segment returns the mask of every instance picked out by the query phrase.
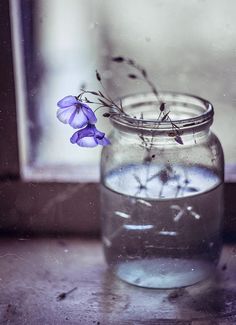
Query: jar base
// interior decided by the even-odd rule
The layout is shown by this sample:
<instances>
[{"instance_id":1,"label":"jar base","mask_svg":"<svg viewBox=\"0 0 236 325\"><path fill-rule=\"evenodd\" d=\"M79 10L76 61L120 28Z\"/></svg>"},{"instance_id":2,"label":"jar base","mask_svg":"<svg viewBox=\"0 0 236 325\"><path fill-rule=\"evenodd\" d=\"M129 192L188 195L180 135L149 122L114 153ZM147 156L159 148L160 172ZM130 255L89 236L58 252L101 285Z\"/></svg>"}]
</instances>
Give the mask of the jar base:
<instances>
[{"instance_id":1,"label":"jar base","mask_svg":"<svg viewBox=\"0 0 236 325\"><path fill-rule=\"evenodd\" d=\"M123 262L115 266L113 269L116 275L122 280L130 284L142 287L161 289L171 289L189 286L202 281L209 277L210 274L214 274L215 266L212 262L210 263L205 261L189 259L167 258L158 258L156 259L144 259L140 260Z\"/></svg>"}]
</instances>

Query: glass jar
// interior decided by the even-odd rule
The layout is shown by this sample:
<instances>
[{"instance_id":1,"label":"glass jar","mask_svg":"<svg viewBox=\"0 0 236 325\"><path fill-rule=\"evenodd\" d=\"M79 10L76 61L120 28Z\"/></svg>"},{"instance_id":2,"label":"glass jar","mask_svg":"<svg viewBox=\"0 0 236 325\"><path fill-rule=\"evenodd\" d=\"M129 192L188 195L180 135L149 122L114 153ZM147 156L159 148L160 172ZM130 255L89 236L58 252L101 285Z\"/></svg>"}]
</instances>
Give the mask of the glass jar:
<instances>
[{"instance_id":1,"label":"glass jar","mask_svg":"<svg viewBox=\"0 0 236 325\"><path fill-rule=\"evenodd\" d=\"M133 285L152 288L176 288L194 284L205 279L214 273L221 251L221 242L223 207L224 158L221 145L217 137L210 129L213 119L213 107L208 101L192 95L162 92L160 96L164 111L160 113L160 103L158 104L154 94L140 94L123 98L124 115L111 114L111 121L114 127L110 138L112 145L103 148L101 162L101 197L102 237L106 261L119 278Z\"/></svg>"}]
</instances>

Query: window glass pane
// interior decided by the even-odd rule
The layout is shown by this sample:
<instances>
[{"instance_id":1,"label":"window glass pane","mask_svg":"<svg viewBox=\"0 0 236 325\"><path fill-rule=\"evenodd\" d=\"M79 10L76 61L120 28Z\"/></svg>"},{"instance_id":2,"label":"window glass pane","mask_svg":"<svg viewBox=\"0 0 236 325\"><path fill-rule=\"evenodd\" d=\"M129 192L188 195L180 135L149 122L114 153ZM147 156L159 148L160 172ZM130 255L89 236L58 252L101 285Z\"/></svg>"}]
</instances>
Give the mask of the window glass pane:
<instances>
[{"instance_id":1,"label":"window glass pane","mask_svg":"<svg viewBox=\"0 0 236 325\"><path fill-rule=\"evenodd\" d=\"M235 77L236 55L236 22L235 18L236 4L234 0L223 1L219 0L178 0L148 0L93 1L71 0L37 0L18 2L24 10L21 14L23 24L24 42L18 42L24 52L24 61L27 57L28 75L34 74L26 78L26 86L25 113L20 111L23 134L28 139L20 142L26 144L22 150L23 162L25 166L38 166L55 174L60 177L77 179L81 177L81 170L87 171L87 166L91 166L89 176L93 179L98 177L99 148L93 149L83 149L69 143L69 138L73 132L71 128L58 122L55 117L57 100L68 94L77 94L82 83L86 82L88 88L96 90L98 86L94 76L95 69L99 68L106 82L106 87L114 97L134 92L148 90L146 86L137 81L129 81L126 77L127 69L110 63L109 58L113 55L124 55L135 59L147 69L151 78L161 90L171 90L195 94L210 100L215 108L215 118L213 129L223 143L226 161L233 171L236 161L236 147L234 143L236 118L235 109L236 101L235 97L236 81ZM102 130L106 131L105 119L101 118L99 123Z\"/></svg>"}]
</instances>

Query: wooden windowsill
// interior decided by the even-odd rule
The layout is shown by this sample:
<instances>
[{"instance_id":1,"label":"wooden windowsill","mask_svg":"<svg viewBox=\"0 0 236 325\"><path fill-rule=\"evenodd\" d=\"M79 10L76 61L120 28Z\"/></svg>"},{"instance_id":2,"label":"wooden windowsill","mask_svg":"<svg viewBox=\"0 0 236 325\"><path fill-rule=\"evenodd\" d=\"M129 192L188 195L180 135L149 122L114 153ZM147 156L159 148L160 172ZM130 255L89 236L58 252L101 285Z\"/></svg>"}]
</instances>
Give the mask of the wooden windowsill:
<instances>
[{"instance_id":1,"label":"wooden windowsill","mask_svg":"<svg viewBox=\"0 0 236 325\"><path fill-rule=\"evenodd\" d=\"M195 286L180 290L154 290L135 287L122 282L108 271L103 257L101 243L97 240L69 238L65 239L19 238L1 238L0 243L0 291L0 324L73 324L105 324L190 324L194 325L217 324L236 324L236 245L225 245L215 281L210 280ZM57 296L74 288L78 288L59 301Z\"/></svg>"},{"instance_id":2,"label":"wooden windowsill","mask_svg":"<svg viewBox=\"0 0 236 325\"><path fill-rule=\"evenodd\" d=\"M9 234L17 236L20 234L27 235L38 235L53 234L76 235L85 234L90 236L99 234L100 228L100 205L99 184L90 183L86 184L64 183L43 183L23 182L19 179L0 179L0 234ZM225 183L225 202L224 225L224 237L228 239L230 238L234 239L236 232L236 183Z\"/></svg>"}]
</instances>

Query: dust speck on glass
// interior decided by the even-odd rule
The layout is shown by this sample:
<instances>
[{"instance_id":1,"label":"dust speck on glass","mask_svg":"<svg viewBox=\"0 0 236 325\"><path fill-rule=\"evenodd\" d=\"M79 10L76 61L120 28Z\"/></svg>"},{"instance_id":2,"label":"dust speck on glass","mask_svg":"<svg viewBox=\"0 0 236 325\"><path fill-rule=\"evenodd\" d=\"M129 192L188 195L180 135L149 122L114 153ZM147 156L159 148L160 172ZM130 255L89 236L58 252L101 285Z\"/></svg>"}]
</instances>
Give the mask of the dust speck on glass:
<instances>
[{"instance_id":1,"label":"dust speck on glass","mask_svg":"<svg viewBox=\"0 0 236 325\"><path fill-rule=\"evenodd\" d=\"M214 110L210 102L197 96L182 93L166 92L159 92L149 77L147 71L132 59L118 56L111 59L116 64L125 64L131 70L127 72L127 79L143 81L149 88L150 92L131 95L115 100L105 91L101 74L96 70L96 78L102 88L96 92L82 88L78 96L67 96L58 102L59 108L57 114L59 120L78 130L71 136L71 143L84 147L103 146L101 158L101 203L102 239L106 260L111 270L124 281L138 286L154 288L176 288L195 284L215 274L222 246L221 242L223 207L224 157L220 142L210 128L213 121ZM111 134L107 136L96 128L97 119L95 114L97 109L104 109L104 117L109 119L113 127ZM89 104L98 104L94 112Z\"/></svg>"}]
</instances>

